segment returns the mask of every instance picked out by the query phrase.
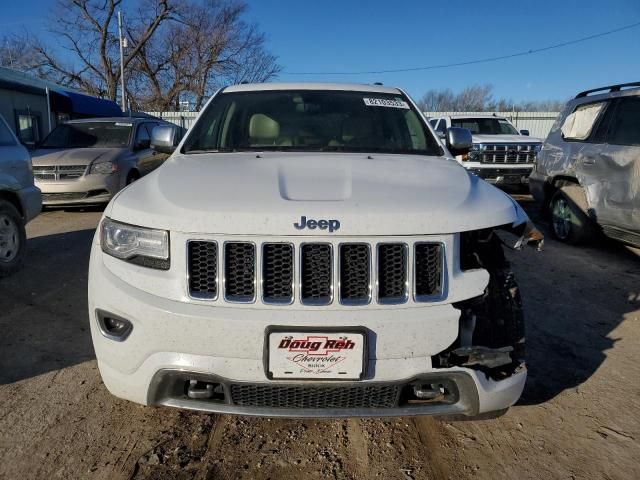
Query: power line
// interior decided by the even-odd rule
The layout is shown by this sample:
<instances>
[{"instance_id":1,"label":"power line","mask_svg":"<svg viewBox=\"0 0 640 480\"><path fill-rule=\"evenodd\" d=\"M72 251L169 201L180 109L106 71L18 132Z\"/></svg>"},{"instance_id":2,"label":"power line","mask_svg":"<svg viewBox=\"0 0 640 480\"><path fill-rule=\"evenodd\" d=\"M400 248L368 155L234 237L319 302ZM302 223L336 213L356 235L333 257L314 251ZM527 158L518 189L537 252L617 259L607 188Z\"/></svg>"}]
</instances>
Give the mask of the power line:
<instances>
[{"instance_id":1,"label":"power line","mask_svg":"<svg viewBox=\"0 0 640 480\"><path fill-rule=\"evenodd\" d=\"M290 75L356 75L375 74L394 73L429 70L456 67L489 62L529 55L563 47L602 37L640 26L640 21L632 24L626 25L618 28L576 39L535 49L532 49L507 55L491 57L461 62L426 66L395 69L364 71L356 71L348 72L344 71L338 72L292 72L284 71L283 73Z\"/></svg>"}]
</instances>

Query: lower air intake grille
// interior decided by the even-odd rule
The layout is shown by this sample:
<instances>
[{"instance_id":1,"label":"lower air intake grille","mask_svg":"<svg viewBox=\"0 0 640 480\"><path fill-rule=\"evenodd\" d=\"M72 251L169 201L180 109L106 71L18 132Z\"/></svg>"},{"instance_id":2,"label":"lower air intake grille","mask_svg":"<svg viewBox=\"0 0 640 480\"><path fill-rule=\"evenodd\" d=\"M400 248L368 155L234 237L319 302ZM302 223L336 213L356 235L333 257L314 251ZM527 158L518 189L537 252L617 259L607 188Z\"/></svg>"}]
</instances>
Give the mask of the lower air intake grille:
<instances>
[{"instance_id":1,"label":"lower air intake grille","mask_svg":"<svg viewBox=\"0 0 640 480\"><path fill-rule=\"evenodd\" d=\"M195 298L208 299L213 299L217 297L218 289L217 260L218 250L216 242L200 241L189 241L188 246L189 284L190 295Z\"/></svg>"},{"instance_id":2,"label":"lower air intake grille","mask_svg":"<svg viewBox=\"0 0 640 480\"><path fill-rule=\"evenodd\" d=\"M440 295L442 291L442 277L443 267L442 262L443 258L442 251L442 245L437 243L417 243L415 246L415 293L417 298Z\"/></svg>"},{"instance_id":3,"label":"lower air intake grille","mask_svg":"<svg viewBox=\"0 0 640 480\"><path fill-rule=\"evenodd\" d=\"M322 305L331 303L332 299L332 277L333 273L332 264L332 246L329 244L315 243L313 244L303 244L301 248L301 301L307 304Z\"/></svg>"},{"instance_id":4,"label":"lower air intake grille","mask_svg":"<svg viewBox=\"0 0 640 480\"><path fill-rule=\"evenodd\" d=\"M378 244L378 297L380 303L398 303L405 302L408 296L407 285L407 248L405 244L388 244Z\"/></svg>"},{"instance_id":5,"label":"lower air intake grille","mask_svg":"<svg viewBox=\"0 0 640 480\"><path fill-rule=\"evenodd\" d=\"M224 250L225 258L225 297L228 301L241 302L250 302L255 299L256 287L256 277L255 273L256 257L255 245L248 242L230 242L225 244Z\"/></svg>"},{"instance_id":6,"label":"lower air intake grille","mask_svg":"<svg viewBox=\"0 0 640 480\"><path fill-rule=\"evenodd\" d=\"M66 201L72 201L79 200L83 199L87 197L87 192L68 192L66 193L48 193L42 194L42 199L44 202L61 201L59 202Z\"/></svg>"},{"instance_id":7,"label":"lower air intake grille","mask_svg":"<svg viewBox=\"0 0 640 480\"><path fill-rule=\"evenodd\" d=\"M344 244L340 246L340 296L342 304L365 304L369 303L371 291L370 290L370 250L368 244L357 244Z\"/></svg>"},{"instance_id":8,"label":"lower air intake grille","mask_svg":"<svg viewBox=\"0 0 640 480\"><path fill-rule=\"evenodd\" d=\"M293 251L293 245L282 243L269 243L263 245L263 259L262 257L263 273L262 279L263 285L263 300L267 303L281 303L288 304L293 301L294 268L293 261L294 256Z\"/></svg>"},{"instance_id":9,"label":"lower air intake grille","mask_svg":"<svg viewBox=\"0 0 640 480\"><path fill-rule=\"evenodd\" d=\"M396 385L370 386L346 386L328 387L259 385L245 384L231 384L231 391L232 403L243 406L281 408L392 408L397 404L401 386Z\"/></svg>"}]
</instances>

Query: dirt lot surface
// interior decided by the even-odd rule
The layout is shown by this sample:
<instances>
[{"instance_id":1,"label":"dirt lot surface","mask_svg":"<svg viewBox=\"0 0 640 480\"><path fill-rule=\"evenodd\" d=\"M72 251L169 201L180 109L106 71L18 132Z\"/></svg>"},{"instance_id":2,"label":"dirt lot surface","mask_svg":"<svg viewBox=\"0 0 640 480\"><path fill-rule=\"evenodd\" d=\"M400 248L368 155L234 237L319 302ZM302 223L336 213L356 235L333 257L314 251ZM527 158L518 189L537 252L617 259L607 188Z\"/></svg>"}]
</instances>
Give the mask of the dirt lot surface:
<instances>
[{"instance_id":1,"label":"dirt lot surface","mask_svg":"<svg viewBox=\"0 0 640 480\"><path fill-rule=\"evenodd\" d=\"M305 478L460 479L471 478L494 479L581 478L640 479L640 261L637 254L608 240L585 248L568 247L548 239L545 252L513 252L509 254L521 287L528 324L529 378L523 399L504 416L493 420L455 423L423 418L306 421L245 418L194 413L165 408L147 408L113 398L102 385L90 340L86 302L86 287L89 246L100 212L54 211L45 212L29 226L30 249L24 270L0 284L0 479L94 479L284 479ZM536 217L528 196L518 199Z\"/></svg>"}]
</instances>

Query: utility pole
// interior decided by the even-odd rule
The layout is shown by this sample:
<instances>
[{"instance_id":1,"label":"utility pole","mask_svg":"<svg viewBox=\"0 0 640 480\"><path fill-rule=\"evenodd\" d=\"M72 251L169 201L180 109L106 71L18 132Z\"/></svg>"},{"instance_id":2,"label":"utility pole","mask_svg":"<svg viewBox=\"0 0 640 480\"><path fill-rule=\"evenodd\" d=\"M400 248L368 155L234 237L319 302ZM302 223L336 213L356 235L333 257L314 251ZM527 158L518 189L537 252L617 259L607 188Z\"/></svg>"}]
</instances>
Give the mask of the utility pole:
<instances>
[{"instance_id":1,"label":"utility pole","mask_svg":"<svg viewBox=\"0 0 640 480\"><path fill-rule=\"evenodd\" d=\"M122 34L122 15L120 9L117 14L118 20L119 41L120 55L120 64L121 86L121 104L123 112L126 111L126 102L124 70L124 42Z\"/></svg>"}]
</instances>

